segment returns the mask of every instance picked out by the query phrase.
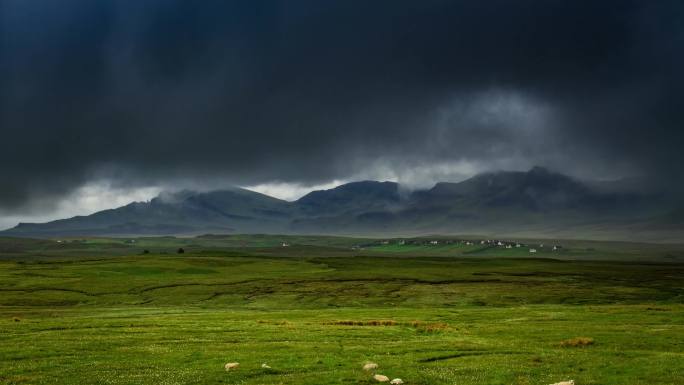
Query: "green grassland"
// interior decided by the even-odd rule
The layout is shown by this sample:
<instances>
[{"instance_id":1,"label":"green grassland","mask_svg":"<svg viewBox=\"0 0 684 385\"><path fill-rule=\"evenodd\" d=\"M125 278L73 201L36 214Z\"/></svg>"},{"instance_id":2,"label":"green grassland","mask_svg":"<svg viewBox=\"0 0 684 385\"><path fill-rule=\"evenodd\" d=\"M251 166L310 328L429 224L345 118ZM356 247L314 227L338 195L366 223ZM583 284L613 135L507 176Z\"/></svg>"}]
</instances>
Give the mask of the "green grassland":
<instances>
[{"instance_id":1,"label":"green grassland","mask_svg":"<svg viewBox=\"0 0 684 385\"><path fill-rule=\"evenodd\" d=\"M548 240L514 240L529 246L507 249L477 242L470 245L453 238L435 237L419 238L406 242L358 238L249 235L186 238L84 239L36 240L0 238L0 384L370 384L376 382L360 368L369 360L380 364L377 372L410 384L548 384L573 378L577 384L684 384L684 246L674 245ZM238 361L241 368L226 373L224 363ZM589 338L587 346L572 341L577 337ZM550 245L564 246L554 252Z\"/></svg>"}]
</instances>

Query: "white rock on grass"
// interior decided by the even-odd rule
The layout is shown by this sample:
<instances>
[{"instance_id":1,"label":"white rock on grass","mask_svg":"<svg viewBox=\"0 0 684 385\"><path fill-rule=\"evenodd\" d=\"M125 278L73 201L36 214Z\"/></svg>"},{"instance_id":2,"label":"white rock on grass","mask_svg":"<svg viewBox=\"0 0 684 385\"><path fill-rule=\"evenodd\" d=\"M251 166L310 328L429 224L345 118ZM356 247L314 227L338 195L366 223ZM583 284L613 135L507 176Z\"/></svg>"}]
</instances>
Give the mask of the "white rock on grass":
<instances>
[{"instance_id":1,"label":"white rock on grass","mask_svg":"<svg viewBox=\"0 0 684 385\"><path fill-rule=\"evenodd\" d=\"M400 385L404 383L402 379L398 378L396 378L392 380L391 379L390 384L395 385Z\"/></svg>"},{"instance_id":2,"label":"white rock on grass","mask_svg":"<svg viewBox=\"0 0 684 385\"><path fill-rule=\"evenodd\" d=\"M262 363L261 368L266 369L271 369L271 368L268 364L264 363Z\"/></svg>"},{"instance_id":3,"label":"white rock on grass","mask_svg":"<svg viewBox=\"0 0 684 385\"><path fill-rule=\"evenodd\" d=\"M379 382L388 382L390 378L384 375L377 374L373 376L374 379Z\"/></svg>"},{"instance_id":4,"label":"white rock on grass","mask_svg":"<svg viewBox=\"0 0 684 385\"><path fill-rule=\"evenodd\" d=\"M230 363L226 363L224 367L226 371L236 370L239 366L240 364L237 362L228 362Z\"/></svg>"},{"instance_id":5,"label":"white rock on grass","mask_svg":"<svg viewBox=\"0 0 684 385\"><path fill-rule=\"evenodd\" d=\"M575 384L574 380L570 380L568 381L564 381L553 384L550 385L575 385Z\"/></svg>"},{"instance_id":6,"label":"white rock on grass","mask_svg":"<svg viewBox=\"0 0 684 385\"><path fill-rule=\"evenodd\" d=\"M372 362L368 362L370 363L366 363L363 367L363 370L367 371L371 371L376 369L378 368L378 364Z\"/></svg>"}]
</instances>

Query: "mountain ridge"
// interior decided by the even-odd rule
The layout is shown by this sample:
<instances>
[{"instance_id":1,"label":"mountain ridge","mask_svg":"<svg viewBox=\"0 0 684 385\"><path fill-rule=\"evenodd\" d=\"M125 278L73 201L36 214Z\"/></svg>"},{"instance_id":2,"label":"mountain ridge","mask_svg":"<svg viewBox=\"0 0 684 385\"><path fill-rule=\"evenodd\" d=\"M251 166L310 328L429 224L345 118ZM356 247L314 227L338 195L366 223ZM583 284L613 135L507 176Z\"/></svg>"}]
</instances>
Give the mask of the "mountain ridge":
<instances>
[{"instance_id":1,"label":"mountain ridge","mask_svg":"<svg viewBox=\"0 0 684 385\"><path fill-rule=\"evenodd\" d=\"M43 223L20 223L16 227L3 231L0 235L41 237L95 235L109 236L130 235L187 235L213 232L304 233L346 234L355 233L373 234L408 233L505 232L518 231L562 233L576 229L598 228L616 232L627 227L643 228L647 232L657 228L678 232L682 230L681 208L670 202L649 195L632 192L603 191L583 181L539 167L526 171L500 171L479 174L460 182L438 182L431 188L404 193L397 182L362 181L347 183L331 189L313 191L294 201L287 201L242 188L233 188L206 192L182 191L171 193L165 192L147 202L137 202L85 216L79 216Z\"/></svg>"}]
</instances>

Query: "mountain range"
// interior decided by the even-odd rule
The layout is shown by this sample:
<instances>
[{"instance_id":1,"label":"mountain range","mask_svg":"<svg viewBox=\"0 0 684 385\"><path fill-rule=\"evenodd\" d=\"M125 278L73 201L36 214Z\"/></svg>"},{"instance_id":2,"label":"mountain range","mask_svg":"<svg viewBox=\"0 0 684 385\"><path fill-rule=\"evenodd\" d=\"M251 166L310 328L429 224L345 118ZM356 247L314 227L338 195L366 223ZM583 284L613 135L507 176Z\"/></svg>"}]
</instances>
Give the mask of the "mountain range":
<instances>
[{"instance_id":1,"label":"mountain range","mask_svg":"<svg viewBox=\"0 0 684 385\"><path fill-rule=\"evenodd\" d=\"M210 233L257 233L379 235L456 234L488 234L525 236L570 237L678 242L684 238L684 211L678 200L663 193L630 188L634 183L603 183L583 181L538 167L525 172L493 172L480 174L458 183L441 182L429 189L411 191L394 182L365 181L348 183L329 190L314 191L295 201L286 201L241 188L204 192L185 191L161 194L147 202L134 202L122 207L45 223L21 223L0 235L40 237L158 235L192 235Z\"/></svg>"}]
</instances>

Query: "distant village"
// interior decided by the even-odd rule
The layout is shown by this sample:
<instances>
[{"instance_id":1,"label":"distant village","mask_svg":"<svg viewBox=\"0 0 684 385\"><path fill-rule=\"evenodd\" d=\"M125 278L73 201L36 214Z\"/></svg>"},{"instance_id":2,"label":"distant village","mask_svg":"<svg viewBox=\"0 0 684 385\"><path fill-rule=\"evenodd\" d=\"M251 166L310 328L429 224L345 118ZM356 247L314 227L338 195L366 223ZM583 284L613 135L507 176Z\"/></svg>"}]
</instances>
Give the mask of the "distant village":
<instances>
[{"instance_id":1,"label":"distant village","mask_svg":"<svg viewBox=\"0 0 684 385\"><path fill-rule=\"evenodd\" d=\"M558 252L564 250L562 245L551 243L525 243L516 241L497 239L461 239L428 237L430 238L385 239L377 240L351 246L351 250L376 250L384 246L411 247L434 247L436 248L448 246L470 246L472 249L465 252L474 252L482 250L495 248L510 249L517 249L532 254L540 252ZM54 241L59 244L78 243L88 243L89 239L59 239ZM129 245L136 245L136 239L123 239L122 242ZM286 248L291 246L291 243L284 241L279 241L277 245ZM175 252L182 253L186 251L182 248L178 248ZM147 254L151 251L145 249L142 254ZM242 246L246 247L250 245L245 241ZM174 237L164 237L167 238L174 239Z\"/></svg>"},{"instance_id":2,"label":"distant village","mask_svg":"<svg viewBox=\"0 0 684 385\"><path fill-rule=\"evenodd\" d=\"M353 246L352 249L357 250L362 250L367 248L392 245L401 246L430 246L451 245L480 246L484 248L524 249L533 254L539 251L559 251L563 249L563 246L558 244L546 244L542 243L536 244L530 244L507 240L491 239L478 240L456 239L437 239L433 238L425 239L400 239L380 240L376 242Z\"/></svg>"}]
</instances>

